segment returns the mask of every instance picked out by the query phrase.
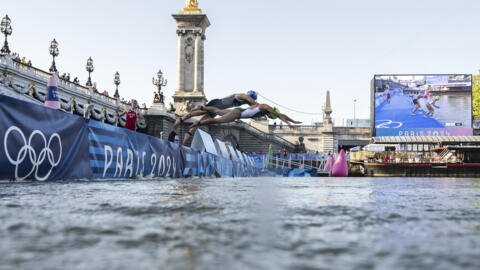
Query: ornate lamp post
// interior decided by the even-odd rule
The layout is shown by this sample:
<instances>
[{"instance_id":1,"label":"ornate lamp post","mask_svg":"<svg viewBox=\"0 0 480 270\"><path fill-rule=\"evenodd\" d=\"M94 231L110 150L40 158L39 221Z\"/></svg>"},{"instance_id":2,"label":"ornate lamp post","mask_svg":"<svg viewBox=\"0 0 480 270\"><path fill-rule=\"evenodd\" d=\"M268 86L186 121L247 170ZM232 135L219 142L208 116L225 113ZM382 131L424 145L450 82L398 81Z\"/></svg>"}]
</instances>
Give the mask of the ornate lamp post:
<instances>
[{"instance_id":1,"label":"ornate lamp post","mask_svg":"<svg viewBox=\"0 0 480 270\"><path fill-rule=\"evenodd\" d=\"M51 55L52 55L53 59L52 64L49 70L51 72L57 72L57 70L55 62L55 56L56 58L59 54L58 44L56 40L55 39L52 41L51 42L49 50Z\"/></svg>"},{"instance_id":2,"label":"ornate lamp post","mask_svg":"<svg viewBox=\"0 0 480 270\"><path fill-rule=\"evenodd\" d=\"M118 89L118 85L119 86L121 81L120 80L120 76L119 72L116 72L115 75L114 79L114 83L116 86L116 90L114 96L117 100L120 96L119 95Z\"/></svg>"},{"instance_id":3,"label":"ornate lamp post","mask_svg":"<svg viewBox=\"0 0 480 270\"><path fill-rule=\"evenodd\" d=\"M94 71L93 60L90 56L87 61L86 68L86 69L89 74L89 75L86 85L87 87L91 87L92 86L91 77L91 73Z\"/></svg>"},{"instance_id":4,"label":"ornate lamp post","mask_svg":"<svg viewBox=\"0 0 480 270\"><path fill-rule=\"evenodd\" d=\"M10 50L9 49L7 40L7 36L12 34L12 32L11 21L7 14L2 20L0 25L0 29L1 31L5 36L5 40L3 48L1 50L1 55L5 55L10 54Z\"/></svg>"},{"instance_id":5,"label":"ornate lamp post","mask_svg":"<svg viewBox=\"0 0 480 270\"><path fill-rule=\"evenodd\" d=\"M154 102L155 103L160 103L164 104L164 98L161 88L167 85L168 81L163 76L163 74L161 70L159 70L157 74L157 79L153 78L152 77L152 81L153 85L157 86L158 92L155 93Z\"/></svg>"},{"instance_id":6,"label":"ornate lamp post","mask_svg":"<svg viewBox=\"0 0 480 270\"><path fill-rule=\"evenodd\" d=\"M355 97L353 101L354 105L354 127L358 126L357 125L356 116L356 104L357 100Z\"/></svg>"}]
</instances>

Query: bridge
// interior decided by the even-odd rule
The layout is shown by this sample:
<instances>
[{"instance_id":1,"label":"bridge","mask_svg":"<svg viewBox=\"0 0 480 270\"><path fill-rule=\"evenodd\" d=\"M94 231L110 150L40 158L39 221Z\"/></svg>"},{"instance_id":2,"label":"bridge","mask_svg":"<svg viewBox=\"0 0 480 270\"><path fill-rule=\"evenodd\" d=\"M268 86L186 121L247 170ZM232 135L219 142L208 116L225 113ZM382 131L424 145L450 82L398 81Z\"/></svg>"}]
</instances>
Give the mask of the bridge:
<instances>
[{"instance_id":1,"label":"bridge","mask_svg":"<svg viewBox=\"0 0 480 270\"><path fill-rule=\"evenodd\" d=\"M117 126L125 126L125 116L119 118L119 113L123 112L129 105L126 101L121 101L119 97L114 98L100 93L91 87L87 87L65 80L57 78L59 100L62 107L65 111L90 118ZM10 55L0 56L0 94L31 102L38 104L43 104L47 91L47 84L48 78L54 74L41 69L21 63L12 59ZM139 109L143 115L147 110L146 105ZM144 129L147 127L139 123L137 125L139 129Z\"/></svg>"},{"instance_id":2,"label":"bridge","mask_svg":"<svg viewBox=\"0 0 480 270\"><path fill-rule=\"evenodd\" d=\"M125 126L125 116L119 118L119 114L129 107L129 103L123 101L118 97L111 97L97 92L94 88L85 86L65 80L57 78L58 88L58 94L62 109L68 112L120 127ZM54 74L13 60L10 55L0 56L0 94L38 104L43 104L47 91L47 79ZM273 134L266 133L242 121L233 123L218 125L202 128L212 134L216 138L229 143L245 152L260 152L267 153L270 144L275 152L285 148L290 152L294 150L294 143ZM146 119L146 125L137 122L139 132L146 133L153 136L166 138L172 127L177 115L166 110L157 110L159 103L148 108L144 103L143 107L139 109ZM180 140L188 130L188 125L192 123L187 121L180 129Z\"/></svg>"}]
</instances>

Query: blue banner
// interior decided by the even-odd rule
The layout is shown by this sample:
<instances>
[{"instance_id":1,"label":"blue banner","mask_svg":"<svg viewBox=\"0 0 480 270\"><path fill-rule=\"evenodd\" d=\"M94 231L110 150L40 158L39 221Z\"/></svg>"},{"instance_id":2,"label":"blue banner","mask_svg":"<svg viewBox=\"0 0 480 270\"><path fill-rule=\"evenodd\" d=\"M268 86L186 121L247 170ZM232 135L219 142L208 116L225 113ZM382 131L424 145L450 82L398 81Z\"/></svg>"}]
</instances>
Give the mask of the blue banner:
<instances>
[{"instance_id":1,"label":"blue banner","mask_svg":"<svg viewBox=\"0 0 480 270\"><path fill-rule=\"evenodd\" d=\"M0 95L0 112L2 116L0 123L0 135L3 145L0 149L0 180L35 180L39 181L56 180L122 179L167 177L176 178L195 176L216 177L248 177L258 175L260 170L245 163L237 162L206 152L199 152L190 148L126 129L73 115L62 111Z\"/></svg>"},{"instance_id":2,"label":"blue banner","mask_svg":"<svg viewBox=\"0 0 480 270\"><path fill-rule=\"evenodd\" d=\"M84 151L88 148L86 120L68 113L52 109L39 105L0 95L0 113L2 117L0 124L0 137L2 144L0 148L0 179L17 180L36 180L40 181L82 179L90 179L92 175L89 165L88 152Z\"/></svg>"},{"instance_id":3,"label":"blue banner","mask_svg":"<svg viewBox=\"0 0 480 270\"><path fill-rule=\"evenodd\" d=\"M88 134L90 162L94 178L127 178L138 177L143 178L166 177L172 177L177 178L182 176L183 166L183 159L178 145L170 142L139 133L126 129L116 127L96 121L90 120L88 123Z\"/></svg>"}]
</instances>

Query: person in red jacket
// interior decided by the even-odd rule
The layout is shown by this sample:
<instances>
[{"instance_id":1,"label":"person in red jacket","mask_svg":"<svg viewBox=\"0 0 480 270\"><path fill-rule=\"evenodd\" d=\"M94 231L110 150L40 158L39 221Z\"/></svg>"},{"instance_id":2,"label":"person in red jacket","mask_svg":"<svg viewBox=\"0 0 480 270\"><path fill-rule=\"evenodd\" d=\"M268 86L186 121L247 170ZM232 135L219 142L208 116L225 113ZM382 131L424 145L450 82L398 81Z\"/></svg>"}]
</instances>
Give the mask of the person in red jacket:
<instances>
[{"instance_id":1,"label":"person in red jacket","mask_svg":"<svg viewBox=\"0 0 480 270\"><path fill-rule=\"evenodd\" d=\"M126 122L124 127L129 130L136 131L136 127L137 117L141 119L142 123L145 123L145 121L142 115L143 114L141 114L137 112L137 108L138 102L134 99L132 99L131 103L131 107L128 111L126 110L121 114L118 116L121 117L126 114Z\"/></svg>"}]
</instances>

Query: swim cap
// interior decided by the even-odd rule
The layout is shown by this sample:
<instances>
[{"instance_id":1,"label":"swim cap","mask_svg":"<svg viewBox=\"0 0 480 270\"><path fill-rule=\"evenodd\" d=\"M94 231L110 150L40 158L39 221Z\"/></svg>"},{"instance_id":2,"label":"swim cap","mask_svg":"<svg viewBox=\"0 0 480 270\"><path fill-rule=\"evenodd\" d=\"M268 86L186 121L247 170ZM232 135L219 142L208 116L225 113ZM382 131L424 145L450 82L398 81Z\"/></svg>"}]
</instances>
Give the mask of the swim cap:
<instances>
[{"instance_id":1,"label":"swim cap","mask_svg":"<svg viewBox=\"0 0 480 270\"><path fill-rule=\"evenodd\" d=\"M435 99L438 100L441 98L438 96L436 96Z\"/></svg>"},{"instance_id":2,"label":"swim cap","mask_svg":"<svg viewBox=\"0 0 480 270\"><path fill-rule=\"evenodd\" d=\"M270 114L269 113L269 117L272 119L277 119L277 116ZM280 113L280 111L277 107L273 107L273 109L276 113Z\"/></svg>"},{"instance_id":3,"label":"swim cap","mask_svg":"<svg viewBox=\"0 0 480 270\"><path fill-rule=\"evenodd\" d=\"M255 91L251 90L247 92L247 95L251 97L253 100L257 100L257 93Z\"/></svg>"},{"instance_id":4,"label":"swim cap","mask_svg":"<svg viewBox=\"0 0 480 270\"><path fill-rule=\"evenodd\" d=\"M132 104L138 104L138 103L136 99L132 99L131 103L132 101Z\"/></svg>"}]
</instances>

